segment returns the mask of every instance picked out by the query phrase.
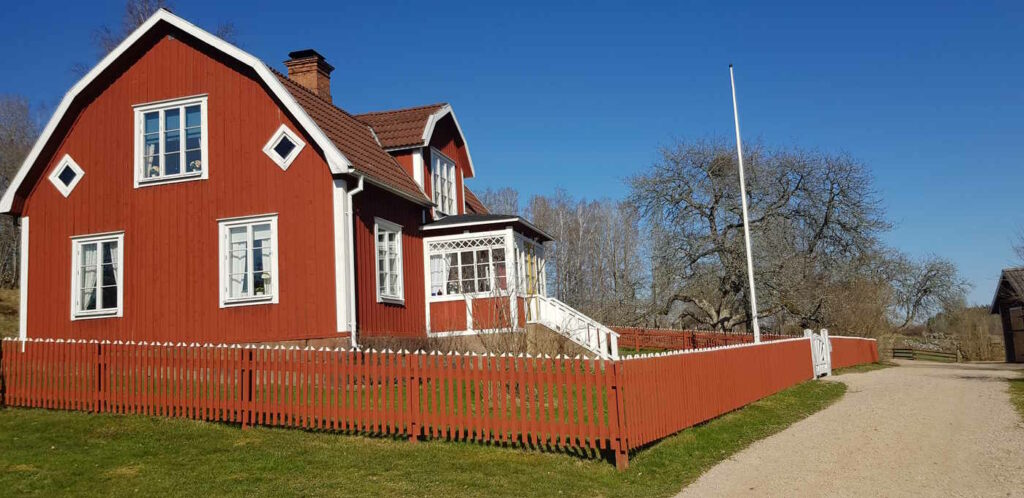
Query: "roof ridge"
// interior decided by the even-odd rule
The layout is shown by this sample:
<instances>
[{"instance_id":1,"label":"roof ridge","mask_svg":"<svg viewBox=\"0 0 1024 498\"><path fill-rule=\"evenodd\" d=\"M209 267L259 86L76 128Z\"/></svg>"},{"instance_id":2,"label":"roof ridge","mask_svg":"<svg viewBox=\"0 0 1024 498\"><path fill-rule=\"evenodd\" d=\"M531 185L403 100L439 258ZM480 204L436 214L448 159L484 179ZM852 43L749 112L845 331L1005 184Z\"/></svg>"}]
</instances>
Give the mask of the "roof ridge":
<instances>
[{"instance_id":1,"label":"roof ridge","mask_svg":"<svg viewBox=\"0 0 1024 498\"><path fill-rule=\"evenodd\" d=\"M305 86L292 79L287 75L268 65L271 71L280 77L285 79L294 84L301 90L322 103L338 110L350 117L359 121L356 115L352 114L330 101L322 97Z\"/></svg>"},{"instance_id":2,"label":"roof ridge","mask_svg":"<svg viewBox=\"0 0 1024 498\"><path fill-rule=\"evenodd\" d=\"M440 102L436 103L403 108L378 111L372 111L353 115L355 117L361 117L365 116L387 114L411 111L435 107L443 107L451 104L445 102Z\"/></svg>"}]
</instances>

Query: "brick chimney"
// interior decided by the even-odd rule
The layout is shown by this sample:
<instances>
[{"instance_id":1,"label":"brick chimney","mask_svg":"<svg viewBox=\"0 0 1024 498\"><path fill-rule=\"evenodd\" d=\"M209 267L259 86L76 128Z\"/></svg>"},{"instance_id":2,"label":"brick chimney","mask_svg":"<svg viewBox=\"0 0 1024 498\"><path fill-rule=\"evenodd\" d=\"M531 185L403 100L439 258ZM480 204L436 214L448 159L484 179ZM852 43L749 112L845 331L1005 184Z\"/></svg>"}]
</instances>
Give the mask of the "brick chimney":
<instances>
[{"instance_id":1,"label":"brick chimney","mask_svg":"<svg viewBox=\"0 0 1024 498\"><path fill-rule=\"evenodd\" d=\"M328 102L332 102L330 91L330 74L335 68L327 63L322 55L312 49L289 52L290 59L283 62L287 68L289 78L310 90Z\"/></svg>"}]
</instances>

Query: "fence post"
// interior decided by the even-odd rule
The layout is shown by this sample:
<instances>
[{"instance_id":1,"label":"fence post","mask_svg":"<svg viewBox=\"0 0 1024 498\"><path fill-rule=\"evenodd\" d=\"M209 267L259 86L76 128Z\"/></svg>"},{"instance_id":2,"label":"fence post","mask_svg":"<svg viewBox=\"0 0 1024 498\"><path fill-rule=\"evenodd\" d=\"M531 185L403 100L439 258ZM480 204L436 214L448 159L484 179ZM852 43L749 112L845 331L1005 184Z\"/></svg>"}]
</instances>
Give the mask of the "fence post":
<instances>
[{"instance_id":1,"label":"fence post","mask_svg":"<svg viewBox=\"0 0 1024 498\"><path fill-rule=\"evenodd\" d=\"M242 382L241 397L241 408L242 430L248 430L251 426L251 413L253 388L252 383L252 350L248 348L240 348L241 358L241 377Z\"/></svg>"},{"instance_id":2,"label":"fence post","mask_svg":"<svg viewBox=\"0 0 1024 498\"><path fill-rule=\"evenodd\" d=\"M102 348L102 344L97 341L95 350L96 354L95 358L96 368L96 384L94 392L93 412L101 412L103 397L104 360Z\"/></svg>"},{"instance_id":3,"label":"fence post","mask_svg":"<svg viewBox=\"0 0 1024 498\"><path fill-rule=\"evenodd\" d=\"M419 385L420 381L419 374L419 359L417 353L407 351L405 357L409 370L407 390L409 394L407 395L409 415L409 442L414 444L418 442L420 427L419 415L420 407L419 392L420 390Z\"/></svg>"},{"instance_id":4,"label":"fence post","mask_svg":"<svg viewBox=\"0 0 1024 498\"><path fill-rule=\"evenodd\" d=\"M624 402L622 392L623 377L622 372L622 360L609 362L613 372L612 379L612 384L610 388L611 399L609 401L609 413L614 414L613 427L612 425L613 437L612 445L615 452L615 464L617 469L621 471L628 468L628 456L627 433L625 424L624 409Z\"/></svg>"},{"instance_id":5,"label":"fence post","mask_svg":"<svg viewBox=\"0 0 1024 498\"><path fill-rule=\"evenodd\" d=\"M6 377L8 374L5 362L4 361L4 352L7 348L8 341L0 341L0 408L6 407Z\"/></svg>"}]
</instances>

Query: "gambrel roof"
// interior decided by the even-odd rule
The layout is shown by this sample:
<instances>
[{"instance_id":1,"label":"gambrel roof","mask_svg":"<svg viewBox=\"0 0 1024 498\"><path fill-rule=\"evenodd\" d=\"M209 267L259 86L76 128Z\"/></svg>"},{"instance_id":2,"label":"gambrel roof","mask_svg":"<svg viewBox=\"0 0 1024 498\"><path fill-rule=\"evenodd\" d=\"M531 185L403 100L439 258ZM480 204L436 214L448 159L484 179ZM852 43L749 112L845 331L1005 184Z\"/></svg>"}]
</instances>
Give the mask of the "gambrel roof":
<instances>
[{"instance_id":1,"label":"gambrel roof","mask_svg":"<svg viewBox=\"0 0 1024 498\"><path fill-rule=\"evenodd\" d=\"M25 180L46 166L39 161L41 153L55 137L55 132L62 126L66 126L77 114L77 107L87 104L90 98L87 89L147 33L163 23L178 29L252 69L269 91L295 119L322 152L332 174L350 174L363 175L367 181L423 205L431 205L430 200L405 170L378 143L369 127L342 110L312 94L286 77L274 71L256 57L213 35L164 9L159 9L103 59L67 92L0 200L0 213L20 212L26 191Z\"/></svg>"}]
</instances>

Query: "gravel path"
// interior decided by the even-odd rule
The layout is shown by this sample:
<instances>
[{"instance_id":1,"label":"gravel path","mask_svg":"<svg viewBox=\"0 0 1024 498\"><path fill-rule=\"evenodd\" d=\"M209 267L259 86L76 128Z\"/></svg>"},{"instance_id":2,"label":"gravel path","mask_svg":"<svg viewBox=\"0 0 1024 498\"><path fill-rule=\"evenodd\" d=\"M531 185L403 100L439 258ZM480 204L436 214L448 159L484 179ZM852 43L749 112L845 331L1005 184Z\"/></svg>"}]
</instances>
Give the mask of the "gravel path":
<instances>
[{"instance_id":1,"label":"gravel path","mask_svg":"<svg viewBox=\"0 0 1024 498\"><path fill-rule=\"evenodd\" d=\"M1009 402L1006 379L1022 375L1019 365L987 364L946 364L906 361L897 367L860 374L849 374L834 378L849 385L846 395L834 405L773 436L756 443L708 471L678 496L1024 496L1024 425Z\"/></svg>"}]
</instances>

